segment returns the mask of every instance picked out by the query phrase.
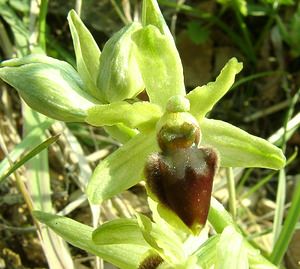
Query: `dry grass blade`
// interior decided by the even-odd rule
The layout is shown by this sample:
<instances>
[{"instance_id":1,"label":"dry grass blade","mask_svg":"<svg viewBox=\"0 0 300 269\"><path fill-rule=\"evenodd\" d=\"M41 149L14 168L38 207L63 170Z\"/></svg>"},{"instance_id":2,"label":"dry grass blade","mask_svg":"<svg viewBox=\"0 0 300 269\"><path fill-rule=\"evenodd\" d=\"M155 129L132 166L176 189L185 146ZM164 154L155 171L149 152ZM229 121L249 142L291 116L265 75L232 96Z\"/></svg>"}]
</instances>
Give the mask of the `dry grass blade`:
<instances>
[{"instance_id":1,"label":"dry grass blade","mask_svg":"<svg viewBox=\"0 0 300 269\"><path fill-rule=\"evenodd\" d=\"M27 172L26 174L28 189L33 201L33 205L34 209L54 213L54 209L51 200L51 195L50 180L48 162L48 151L44 151L27 163ZM54 269L72 269L74 266L72 259L64 240L48 228L41 226L41 233L40 238L43 249L48 262L49 268ZM30 130L33 126L37 126L45 120L45 117L33 111L24 104L23 114L24 118L24 130ZM42 140L46 137L44 133L36 140Z\"/></svg>"}]
</instances>

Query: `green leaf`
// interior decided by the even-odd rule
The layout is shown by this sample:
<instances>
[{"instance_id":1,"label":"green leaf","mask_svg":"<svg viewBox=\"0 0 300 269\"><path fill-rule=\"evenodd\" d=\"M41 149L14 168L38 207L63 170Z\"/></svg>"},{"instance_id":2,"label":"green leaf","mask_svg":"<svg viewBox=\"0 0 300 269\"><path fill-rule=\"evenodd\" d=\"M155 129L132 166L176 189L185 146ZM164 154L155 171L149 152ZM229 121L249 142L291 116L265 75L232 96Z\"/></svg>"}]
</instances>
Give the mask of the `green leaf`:
<instances>
[{"instance_id":1,"label":"green leaf","mask_svg":"<svg viewBox=\"0 0 300 269\"><path fill-rule=\"evenodd\" d=\"M204 119L200 122L200 126L203 136L201 144L211 146L218 150L220 154L221 163L220 165L224 167L258 167L276 169L284 167L286 159L281 150L264 139L251 135L244 131L228 123L222 121L209 119Z\"/></svg>"},{"instance_id":2,"label":"green leaf","mask_svg":"<svg viewBox=\"0 0 300 269\"><path fill-rule=\"evenodd\" d=\"M248 269L249 267L247 255L247 250L244 243L244 239L242 235L237 232L232 226L227 226L222 233L219 242L217 243L216 256L217 257L214 269Z\"/></svg>"},{"instance_id":3,"label":"green leaf","mask_svg":"<svg viewBox=\"0 0 300 269\"><path fill-rule=\"evenodd\" d=\"M140 133L134 137L115 152L111 154L98 165L93 174L87 188L87 194L89 199L92 203L97 204L131 187L139 182L143 177L143 171L146 159L150 153L158 151L158 147L156 143L156 137L154 131L149 133Z\"/></svg>"},{"instance_id":4,"label":"green leaf","mask_svg":"<svg viewBox=\"0 0 300 269\"><path fill-rule=\"evenodd\" d=\"M144 84L135 58L133 43L131 38L134 32L141 28L141 23L134 22L124 27L112 36L105 45L101 54L99 75L97 83L98 87L108 102L114 102L135 97L137 95L144 89Z\"/></svg>"},{"instance_id":5,"label":"green leaf","mask_svg":"<svg viewBox=\"0 0 300 269\"><path fill-rule=\"evenodd\" d=\"M62 237L71 244L88 252L92 254L96 255L109 262L122 269L134 269L138 268L139 264L143 257L144 253L148 251L148 248L140 245L129 244L111 245L99 245L95 244L92 240L92 234L93 228L68 218L55 215L39 211L35 211L34 216L41 222L47 225L55 232Z\"/></svg>"},{"instance_id":6,"label":"green leaf","mask_svg":"<svg viewBox=\"0 0 300 269\"><path fill-rule=\"evenodd\" d=\"M175 232L167 228L167 226L161 226L157 224L152 222L149 218L141 214L137 214L138 222L145 240L146 240L149 245L166 261L171 264L180 264L184 262L186 258L184 251L182 247L182 243L180 239Z\"/></svg>"},{"instance_id":7,"label":"green leaf","mask_svg":"<svg viewBox=\"0 0 300 269\"><path fill-rule=\"evenodd\" d=\"M198 22L189 22L187 25L187 33L189 37L193 42L194 43L198 45L205 43L209 37L210 33L207 29L207 28L203 26Z\"/></svg>"},{"instance_id":8,"label":"green leaf","mask_svg":"<svg viewBox=\"0 0 300 269\"><path fill-rule=\"evenodd\" d=\"M225 66L217 78L215 82L211 82L206 85L196 88L185 96L189 99L191 108L190 107L190 112L200 121L213 107L227 92L233 84L235 79L236 74L238 74L242 69L242 63L239 63L236 58L232 58Z\"/></svg>"},{"instance_id":9,"label":"green leaf","mask_svg":"<svg viewBox=\"0 0 300 269\"><path fill-rule=\"evenodd\" d=\"M98 102L81 89L83 88L82 82L76 71L68 63L61 61L42 55L32 55L19 59L15 59L7 61L1 63L0 73L0 77L6 82L16 89L28 105L35 110L45 115L58 120L67 121L83 121L86 116L86 110Z\"/></svg>"},{"instance_id":10,"label":"green leaf","mask_svg":"<svg viewBox=\"0 0 300 269\"><path fill-rule=\"evenodd\" d=\"M123 218L121 219L117 219L104 223L93 232L92 237L93 242L98 245L122 244L130 244L141 245L146 247L148 246L143 236L137 221L136 219L127 219Z\"/></svg>"},{"instance_id":11,"label":"green leaf","mask_svg":"<svg viewBox=\"0 0 300 269\"><path fill-rule=\"evenodd\" d=\"M155 26L160 30L161 34L162 34L169 38L169 40L174 42L174 40L170 31L161 12L158 4L156 0L144 0L143 2L142 15L142 22L143 26L146 26L151 25Z\"/></svg>"},{"instance_id":12,"label":"green leaf","mask_svg":"<svg viewBox=\"0 0 300 269\"><path fill-rule=\"evenodd\" d=\"M86 122L92 125L97 126L104 126L106 125L111 126L120 123L122 123L132 128L137 128L141 126L149 125L153 126L162 114L160 107L154 104L147 102L138 102L131 104L130 103L123 101L102 105L97 105L93 107L88 110L87 115Z\"/></svg>"},{"instance_id":13,"label":"green leaf","mask_svg":"<svg viewBox=\"0 0 300 269\"><path fill-rule=\"evenodd\" d=\"M11 174L16 170L19 168L28 161L45 149L53 143L57 141L59 137L59 135L55 135L55 136L49 138L40 144L36 147L31 150L23 156L20 160L15 163L3 174L1 175L0 173L0 182Z\"/></svg>"},{"instance_id":14,"label":"green leaf","mask_svg":"<svg viewBox=\"0 0 300 269\"><path fill-rule=\"evenodd\" d=\"M99 89L97 89L97 80L99 72L100 66L100 57L101 53L94 39L91 34L75 11L71 10L68 15L68 21L72 36L76 57L77 70L86 87L85 88L90 94L99 100L104 101L104 98Z\"/></svg>"},{"instance_id":15,"label":"green leaf","mask_svg":"<svg viewBox=\"0 0 300 269\"><path fill-rule=\"evenodd\" d=\"M171 41L165 36L160 33L159 29L154 26L150 25L138 31L132 37L136 45L135 55L146 87L146 90L151 102L159 105L164 109L169 98L175 95L185 95L185 90L182 65L178 52L173 42Z\"/></svg>"}]
</instances>

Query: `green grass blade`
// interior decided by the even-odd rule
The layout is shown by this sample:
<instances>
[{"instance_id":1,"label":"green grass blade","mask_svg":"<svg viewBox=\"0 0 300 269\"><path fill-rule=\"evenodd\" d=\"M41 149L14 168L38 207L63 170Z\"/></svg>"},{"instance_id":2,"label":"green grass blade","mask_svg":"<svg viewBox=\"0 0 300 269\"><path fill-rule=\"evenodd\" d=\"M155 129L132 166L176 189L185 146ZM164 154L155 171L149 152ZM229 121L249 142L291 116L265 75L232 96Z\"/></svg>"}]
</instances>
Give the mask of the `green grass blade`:
<instances>
[{"instance_id":1,"label":"green grass blade","mask_svg":"<svg viewBox=\"0 0 300 269\"><path fill-rule=\"evenodd\" d=\"M275 246L276 242L281 231L284 215L284 210L286 194L286 174L284 169L281 169L279 175L278 187L276 197L276 206L273 224L273 246ZM290 105L288 110L287 111L284 122L283 127L284 129L282 139L282 151L285 152L287 139L287 135L288 123L291 119L294 111L295 106L300 96L300 89L298 89L297 93L292 97L289 96L288 100L290 101Z\"/></svg>"},{"instance_id":2,"label":"green grass blade","mask_svg":"<svg viewBox=\"0 0 300 269\"><path fill-rule=\"evenodd\" d=\"M27 153L18 161L11 166L4 174L0 175L0 182L4 179L10 175L16 170L26 163L28 161L45 149L53 143L57 141L59 137L59 135L56 135L49 138L40 144L36 147L31 150Z\"/></svg>"},{"instance_id":3,"label":"green grass blade","mask_svg":"<svg viewBox=\"0 0 300 269\"><path fill-rule=\"evenodd\" d=\"M13 161L11 162L16 162L21 156L25 154L25 153L28 148L37 147L40 143L40 142L37 138L41 136L45 131L48 128L52 125L54 121L50 120L46 120L48 121L43 122L40 126L33 128L31 132L29 132L27 136L25 136L21 142L10 152L8 157ZM0 181L5 178L3 175L6 174L10 167L10 166L9 162L7 157L0 162Z\"/></svg>"},{"instance_id":4,"label":"green grass blade","mask_svg":"<svg viewBox=\"0 0 300 269\"><path fill-rule=\"evenodd\" d=\"M300 218L300 184L298 183L293 196L290 209L289 210L285 221L276 243L272 252L270 259L274 264L279 265L283 257L286 252L293 235L295 230L296 230L297 222Z\"/></svg>"}]
</instances>

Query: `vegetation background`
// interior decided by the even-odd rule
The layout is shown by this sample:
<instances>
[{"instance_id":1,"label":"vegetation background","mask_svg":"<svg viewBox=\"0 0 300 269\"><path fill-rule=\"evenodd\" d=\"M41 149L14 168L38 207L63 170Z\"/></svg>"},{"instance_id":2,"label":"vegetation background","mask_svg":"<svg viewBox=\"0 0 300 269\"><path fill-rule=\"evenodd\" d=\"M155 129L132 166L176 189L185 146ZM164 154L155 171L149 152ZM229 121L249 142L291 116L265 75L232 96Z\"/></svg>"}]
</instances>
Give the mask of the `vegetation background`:
<instances>
[{"instance_id":1,"label":"vegetation background","mask_svg":"<svg viewBox=\"0 0 300 269\"><path fill-rule=\"evenodd\" d=\"M300 180L299 160L297 149L300 143L300 134L298 128L300 124L299 100L300 74L300 1L286 0L263 0L255 1L235 0L203 1L179 0L160 0L159 4L175 39L183 64L187 91L213 80L227 61L234 56L244 63L244 68L230 91L211 113L211 117L225 120L255 135L266 138L283 149L289 161L285 169L279 172L263 169L235 169L237 213L236 219L251 240L267 253L272 247L272 229L289 207L293 191ZM69 246L71 255L56 255L67 249L55 238L49 235L50 248L45 241L43 250L27 206L18 188L16 177L26 180L29 193L39 208L49 208L91 226L99 214L99 209L89 207L83 192L85 184L96 164L121 145L100 129L77 123L67 124L56 123L47 131L52 134L62 133L57 142L26 166L22 166L15 174L8 178L2 178L8 167L0 162L0 268L18 269L23 268L49 268L49 257L55 255L67 265L73 259L75 268L99 268L99 260L78 249ZM34 31L30 31L35 19L40 21L40 27L45 30L44 43L48 55L67 61L75 66L75 59L71 37L66 17L69 10L75 8L81 12L81 17L101 48L110 36L124 25L140 16L140 1L119 0L51 1L41 1L39 17L34 14L36 1L22 0L0 0L0 60L27 54L30 42L34 37ZM0 80L0 161L4 160L8 152L15 151L20 161L42 139L41 134L48 126L39 126L35 119L26 118L17 93ZM101 222L121 216L129 217L136 210L147 214L146 196L143 185L139 185L105 203L101 208L100 218ZM298 225L285 257L286 269L300 268L300 225ZM221 169L215 181L214 196L227 205L228 201L228 191L225 178L225 172ZM29 126L36 131L35 136L24 138Z\"/></svg>"}]
</instances>

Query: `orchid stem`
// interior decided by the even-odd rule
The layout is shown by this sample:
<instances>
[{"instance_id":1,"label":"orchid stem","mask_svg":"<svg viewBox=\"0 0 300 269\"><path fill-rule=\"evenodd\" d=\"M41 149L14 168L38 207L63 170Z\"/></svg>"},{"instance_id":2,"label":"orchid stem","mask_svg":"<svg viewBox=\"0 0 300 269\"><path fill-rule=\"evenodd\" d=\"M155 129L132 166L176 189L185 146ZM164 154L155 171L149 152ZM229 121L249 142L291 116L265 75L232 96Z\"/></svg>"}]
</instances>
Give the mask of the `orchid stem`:
<instances>
[{"instance_id":1,"label":"orchid stem","mask_svg":"<svg viewBox=\"0 0 300 269\"><path fill-rule=\"evenodd\" d=\"M236 198L235 183L234 178L233 171L232 167L227 167L226 170L227 186L229 194L229 210L234 220L236 219L237 212L236 205Z\"/></svg>"}]
</instances>

